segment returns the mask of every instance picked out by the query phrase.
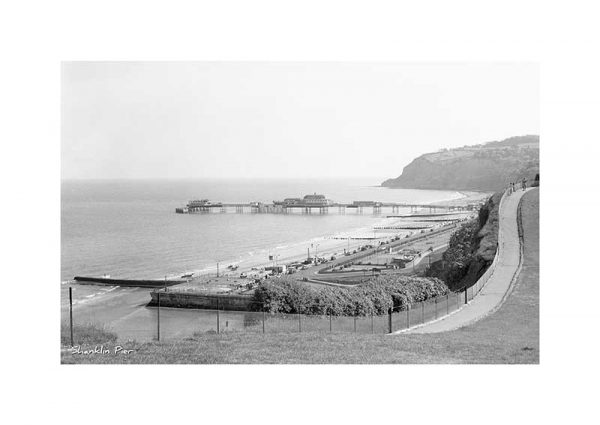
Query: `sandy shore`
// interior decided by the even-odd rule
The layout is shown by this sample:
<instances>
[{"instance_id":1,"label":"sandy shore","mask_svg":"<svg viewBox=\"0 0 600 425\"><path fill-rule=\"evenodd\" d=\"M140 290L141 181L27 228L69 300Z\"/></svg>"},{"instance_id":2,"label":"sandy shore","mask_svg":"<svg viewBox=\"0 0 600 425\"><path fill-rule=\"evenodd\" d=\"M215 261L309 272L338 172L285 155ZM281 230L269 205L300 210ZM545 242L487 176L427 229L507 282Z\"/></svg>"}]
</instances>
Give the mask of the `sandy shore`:
<instances>
[{"instance_id":1,"label":"sandy shore","mask_svg":"<svg viewBox=\"0 0 600 425\"><path fill-rule=\"evenodd\" d=\"M471 204L478 204L486 201L489 197L493 195L493 192L482 192L462 191L458 191L463 197L456 199L444 201L435 202L430 205L436 205L459 206L465 206Z\"/></svg>"},{"instance_id":2,"label":"sandy shore","mask_svg":"<svg viewBox=\"0 0 600 425\"><path fill-rule=\"evenodd\" d=\"M239 277L242 272L249 272L254 268L258 268L304 261L309 255L329 258L333 256L339 257L346 250L353 251L363 245L388 240L396 236L404 237L421 232L421 230L398 229L374 230L374 227L389 227L409 225L412 220L405 218L387 218L385 214L378 216L370 216L365 213L365 225L360 227L337 233L294 243L285 247L261 250L249 257L239 260L225 260L219 263L219 279L216 278L218 264L198 270L184 270L166 278L179 278L185 273L194 272L194 278L185 284L174 286L173 288L185 288L210 292L229 292L237 285L243 285L249 281ZM94 304L107 297L112 298L122 292L124 288L89 285L80 285L69 282L62 285L65 290L67 286L72 286L77 289L74 293L76 304ZM483 202L490 194L478 192L461 192L462 198L436 202L431 205L450 205L455 206ZM431 228L442 226L444 222L426 222L420 220L412 223L421 226L425 225ZM462 218L465 214L457 214L453 216L446 216L443 218ZM235 271L228 270L229 265L239 266ZM269 255L273 255L274 261L269 261Z\"/></svg>"},{"instance_id":3,"label":"sandy shore","mask_svg":"<svg viewBox=\"0 0 600 425\"><path fill-rule=\"evenodd\" d=\"M184 284L173 286L172 289L185 289L190 290L222 293L229 292L238 285L244 285L250 281L240 277L240 273L246 273L255 268L305 261L309 255L328 258L342 256L346 250L351 252L366 244L373 244L382 241L388 241L397 236L404 238L408 236L420 233L422 229L400 229L374 230L373 226L380 226L393 227L413 223L407 218L399 218L375 217L370 225L329 236L317 238L299 243L279 250L275 250L271 252L276 260L268 261L268 251L262 256L257 256L234 263L221 263L219 269L219 277L216 276L216 266L206 273L196 276L191 280ZM444 226L445 222L432 222L428 223L420 221L418 226L426 226L426 231ZM467 213L457 213L451 216L443 216L449 220L466 218ZM229 264L234 264L239 267L234 271L226 269Z\"/></svg>"}]
</instances>

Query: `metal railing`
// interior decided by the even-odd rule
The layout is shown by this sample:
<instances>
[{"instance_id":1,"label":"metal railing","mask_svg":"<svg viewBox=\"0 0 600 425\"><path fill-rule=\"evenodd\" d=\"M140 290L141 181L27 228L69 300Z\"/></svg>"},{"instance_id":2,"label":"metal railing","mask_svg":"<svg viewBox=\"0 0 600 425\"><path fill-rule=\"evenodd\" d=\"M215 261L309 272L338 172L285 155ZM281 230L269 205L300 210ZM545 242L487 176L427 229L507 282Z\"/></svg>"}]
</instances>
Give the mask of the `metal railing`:
<instances>
[{"instance_id":1,"label":"metal railing","mask_svg":"<svg viewBox=\"0 0 600 425\"><path fill-rule=\"evenodd\" d=\"M91 327L103 329L117 334L119 340L153 341L179 340L207 333L221 334L230 332L269 333L293 332L302 333L310 332L384 334L414 327L443 317L459 309L476 295L478 291L472 288L456 293L452 292L435 298L389 309L387 314L346 315L285 313L273 313L260 310L260 305L255 308L260 311L238 311L218 309L196 309L164 307L159 304L142 308L134 307L120 319L112 320L106 306L98 305L75 311L71 308L63 312L63 333L66 333L71 344L80 344L84 334ZM314 306L315 310L324 306Z\"/></svg>"}]
</instances>

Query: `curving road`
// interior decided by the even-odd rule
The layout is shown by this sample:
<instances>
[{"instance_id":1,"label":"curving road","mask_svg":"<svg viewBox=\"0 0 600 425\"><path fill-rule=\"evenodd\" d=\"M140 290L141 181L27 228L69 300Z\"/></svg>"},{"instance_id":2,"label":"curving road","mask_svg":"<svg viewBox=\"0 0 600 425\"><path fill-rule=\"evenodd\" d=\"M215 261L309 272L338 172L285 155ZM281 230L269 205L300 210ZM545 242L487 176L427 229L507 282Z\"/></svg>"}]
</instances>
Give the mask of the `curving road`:
<instances>
[{"instance_id":1,"label":"curving road","mask_svg":"<svg viewBox=\"0 0 600 425\"><path fill-rule=\"evenodd\" d=\"M525 191L518 191L510 195L505 196L500 206L499 246L498 261L495 269L486 284L478 295L471 302L455 312L436 321L430 322L418 327L396 333L436 333L454 330L463 327L481 319L497 310L502 304L511 291L514 282L518 276L522 262L521 242L518 225L519 205L523 195L532 188Z\"/></svg>"}]
</instances>

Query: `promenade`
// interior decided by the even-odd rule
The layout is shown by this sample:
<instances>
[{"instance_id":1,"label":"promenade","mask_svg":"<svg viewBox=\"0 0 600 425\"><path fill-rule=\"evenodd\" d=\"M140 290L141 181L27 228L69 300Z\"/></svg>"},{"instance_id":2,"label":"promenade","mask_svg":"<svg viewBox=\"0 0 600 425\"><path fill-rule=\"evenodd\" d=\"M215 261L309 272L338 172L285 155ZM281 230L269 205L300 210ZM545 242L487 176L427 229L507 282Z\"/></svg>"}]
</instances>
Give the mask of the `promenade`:
<instances>
[{"instance_id":1,"label":"promenade","mask_svg":"<svg viewBox=\"0 0 600 425\"><path fill-rule=\"evenodd\" d=\"M441 319L404 331L399 331L395 333L412 333L417 334L446 332L460 328L475 322L492 313L498 309L509 294L513 284L518 276L521 264L521 243L519 235L518 223L519 205L523 195L531 189L524 191L518 191L505 197L500 207L499 216L499 246L498 261L496 267L485 286L475 298L454 313Z\"/></svg>"}]
</instances>

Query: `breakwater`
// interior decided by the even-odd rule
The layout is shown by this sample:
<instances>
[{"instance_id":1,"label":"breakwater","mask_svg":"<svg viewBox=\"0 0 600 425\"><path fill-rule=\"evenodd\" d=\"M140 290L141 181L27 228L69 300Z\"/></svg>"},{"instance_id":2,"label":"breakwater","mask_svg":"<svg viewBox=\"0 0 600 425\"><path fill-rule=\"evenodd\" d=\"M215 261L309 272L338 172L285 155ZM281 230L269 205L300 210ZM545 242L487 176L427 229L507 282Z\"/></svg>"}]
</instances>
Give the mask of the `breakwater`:
<instances>
[{"instance_id":1,"label":"breakwater","mask_svg":"<svg viewBox=\"0 0 600 425\"><path fill-rule=\"evenodd\" d=\"M82 284L95 284L115 286L130 287L159 288L185 283L185 280L177 280L173 279L165 280L148 280L126 279L100 278L92 277L74 276L74 280Z\"/></svg>"}]
</instances>

